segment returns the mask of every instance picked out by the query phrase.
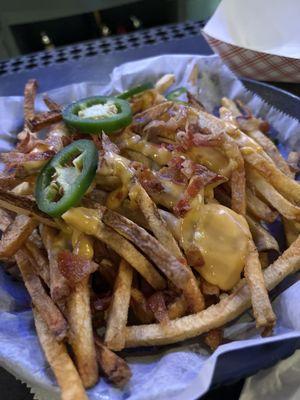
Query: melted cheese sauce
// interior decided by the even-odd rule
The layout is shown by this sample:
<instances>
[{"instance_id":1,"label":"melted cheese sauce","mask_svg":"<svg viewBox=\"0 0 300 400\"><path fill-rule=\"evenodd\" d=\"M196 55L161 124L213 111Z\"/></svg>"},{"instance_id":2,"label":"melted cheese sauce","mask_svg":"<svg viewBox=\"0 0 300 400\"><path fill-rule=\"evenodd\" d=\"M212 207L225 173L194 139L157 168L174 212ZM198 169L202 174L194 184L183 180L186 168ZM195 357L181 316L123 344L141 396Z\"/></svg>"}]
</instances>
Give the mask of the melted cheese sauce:
<instances>
[{"instance_id":1,"label":"melted cheese sauce","mask_svg":"<svg viewBox=\"0 0 300 400\"><path fill-rule=\"evenodd\" d=\"M94 253L93 248L93 241L91 237L85 235L78 231L78 230L74 229L73 231L72 240L72 244L74 251L74 253L89 260L92 260L93 258Z\"/></svg>"},{"instance_id":2,"label":"melted cheese sauce","mask_svg":"<svg viewBox=\"0 0 300 400\"><path fill-rule=\"evenodd\" d=\"M183 242L183 246L187 249L192 243L200 249L204 260L204 265L199 270L200 274L210 283L214 284L224 290L230 290L238 281L245 264L245 260L248 250L248 245L249 233L248 226L244 218L228 208L218 204L206 204L193 209L187 213L181 224L181 235Z\"/></svg>"},{"instance_id":3,"label":"melted cheese sauce","mask_svg":"<svg viewBox=\"0 0 300 400\"><path fill-rule=\"evenodd\" d=\"M72 208L62 215L63 220L74 229L89 235L96 235L101 221L100 214L99 210L85 208L83 207L79 207L75 208Z\"/></svg>"}]
</instances>

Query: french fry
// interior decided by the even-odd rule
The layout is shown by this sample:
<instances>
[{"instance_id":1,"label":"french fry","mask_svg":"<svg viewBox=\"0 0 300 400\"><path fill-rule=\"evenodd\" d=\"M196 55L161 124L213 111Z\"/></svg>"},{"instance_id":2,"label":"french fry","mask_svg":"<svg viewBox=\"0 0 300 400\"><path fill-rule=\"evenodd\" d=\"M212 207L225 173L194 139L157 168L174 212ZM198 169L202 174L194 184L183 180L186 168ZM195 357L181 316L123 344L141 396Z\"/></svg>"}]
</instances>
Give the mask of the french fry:
<instances>
[{"instance_id":1,"label":"french fry","mask_svg":"<svg viewBox=\"0 0 300 400\"><path fill-rule=\"evenodd\" d=\"M138 319L140 323L147 324L154 322L154 316L152 312L148 307L147 305L147 301L142 292L136 288L132 288L131 291L131 300L130 305L136 318Z\"/></svg>"},{"instance_id":2,"label":"french fry","mask_svg":"<svg viewBox=\"0 0 300 400\"><path fill-rule=\"evenodd\" d=\"M278 243L274 237L263 227L253 218L249 215L246 215L246 219L248 223L254 242L259 252L273 250L279 253L280 252Z\"/></svg>"},{"instance_id":3,"label":"french fry","mask_svg":"<svg viewBox=\"0 0 300 400\"><path fill-rule=\"evenodd\" d=\"M203 297L198 286L195 278L190 268L180 262L169 252L154 238L150 235L145 230L124 217L108 209L106 209L103 214L102 219L104 223L117 231L131 241L145 253L157 266L178 288L182 289L185 296L192 311L196 312L204 308L204 302Z\"/></svg>"},{"instance_id":4,"label":"french fry","mask_svg":"<svg viewBox=\"0 0 300 400\"><path fill-rule=\"evenodd\" d=\"M22 215L17 215L12 223L8 227L3 234L0 243L0 258L7 258L12 256L22 247L24 243L38 224L37 221L29 217Z\"/></svg>"},{"instance_id":5,"label":"french fry","mask_svg":"<svg viewBox=\"0 0 300 400\"><path fill-rule=\"evenodd\" d=\"M267 222L270 223L274 222L278 215L278 213L270 208L269 206L258 197L257 197L251 189L247 187L246 189L247 205L247 210L256 218Z\"/></svg>"},{"instance_id":6,"label":"french fry","mask_svg":"<svg viewBox=\"0 0 300 400\"><path fill-rule=\"evenodd\" d=\"M129 367L127 363L121 358L114 353L105 346L103 344L98 337L95 337L95 343L97 351L97 358L101 371L107 379L118 387L123 388L129 380L131 376L131 372Z\"/></svg>"},{"instance_id":7,"label":"french fry","mask_svg":"<svg viewBox=\"0 0 300 400\"><path fill-rule=\"evenodd\" d=\"M44 103L45 103L49 110L54 111L56 110L61 111L61 106L57 103L51 98L47 95L46 94L43 98Z\"/></svg>"},{"instance_id":8,"label":"french fry","mask_svg":"<svg viewBox=\"0 0 300 400\"><path fill-rule=\"evenodd\" d=\"M282 215L288 219L295 219L296 221L300 221L300 207L296 206L290 202L281 194L265 179L258 173L252 169L248 168L247 171L247 178L252 188L257 192L270 204L282 214Z\"/></svg>"},{"instance_id":9,"label":"french fry","mask_svg":"<svg viewBox=\"0 0 300 400\"><path fill-rule=\"evenodd\" d=\"M125 260L121 260L117 277L115 282L113 296L108 313L106 330L105 335L105 343L108 348L114 350L119 351L123 349L125 345L125 337L124 333L127 322L130 297L133 272L131 267Z\"/></svg>"},{"instance_id":10,"label":"french fry","mask_svg":"<svg viewBox=\"0 0 300 400\"><path fill-rule=\"evenodd\" d=\"M286 240L289 247L298 237L300 233L300 223L296 221L287 219L286 218L282 218L285 232Z\"/></svg>"},{"instance_id":11,"label":"french fry","mask_svg":"<svg viewBox=\"0 0 300 400\"><path fill-rule=\"evenodd\" d=\"M35 108L34 104L36 95L37 87L37 82L35 79L31 79L26 83L24 93L24 117L25 121L28 119L33 118L35 114Z\"/></svg>"},{"instance_id":12,"label":"french fry","mask_svg":"<svg viewBox=\"0 0 300 400\"><path fill-rule=\"evenodd\" d=\"M65 249L65 241L63 237L59 237L57 231L47 226L43 226L40 233L42 238L43 242L48 254L50 274L50 291L52 299L56 302L60 302L65 300L70 293L70 287L67 281L60 271L58 265L57 255L61 250Z\"/></svg>"},{"instance_id":13,"label":"french fry","mask_svg":"<svg viewBox=\"0 0 300 400\"><path fill-rule=\"evenodd\" d=\"M259 252L259 258L262 269L264 269L268 267L270 263L269 261L269 257L268 252Z\"/></svg>"},{"instance_id":14,"label":"french fry","mask_svg":"<svg viewBox=\"0 0 300 400\"><path fill-rule=\"evenodd\" d=\"M46 225L53 227L57 227L57 225L53 219L52 219L46 214L39 210L35 202L29 198L24 196L20 196L4 190L0 188L0 207L13 212L37 219L37 220Z\"/></svg>"},{"instance_id":15,"label":"french fry","mask_svg":"<svg viewBox=\"0 0 300 400\"><path fill-rule=\"evenodd\" d=\"M244 272L247 283L250 290L252 306L254 315L256 322L256 327L261 331L263 336L267 336L271 333L275 323L276 319L275 315L272 308L265 285L264 279L260 262L257 250L252 240L249 240L249 253L246 258Z\"/></svg>"},{"instance_id":16,"label":"french fry","mask_svg":"<svg viewBox=\"0 0 300 400\"><path fill-rule=\"evenodd\" d=\"M175 301L168 306L168 316L170 320L176 319L181 317L185 315L188 310L188 306L184 296L181 295L175 299ZM152 321L148 322L149 323Z\"/></svg>"},{"instance_id":17,"label":"french fry","mask_svg":"<svg viewBox=\"0 0 300 400\"><path fill-rule=\"evenodd\" d=\"M31 131L33 132L37 132L49 126L50 125L60 122L62 119L62 115L60 110L51 110L46 112L35 114L33 117L26 119L26 124Z\"/></svg>"},{"instance_id":18,"label":"french fry","mask_svg":"<svg viewBox=\"0 0 300 400\"><path fill-rule=\"evenodd\" d=\"M62 343L58 343L53 335L49 330L42 318L40 313L37 309L33 309L35 325L39 340L46 356L46 358L52 369L59 385L61 390L61 400L89 400L86 394L79 375L73 362L67 351L66 346Z\"/></svg>"},{"instance_id":19,"label":"french fry","mask_svg":"<svg viewBox=\"0 0 300 400\"><path fill-rule=\"evenodd\" d=\"M218 303L196 314L183 317L169 322L168 326L161 327L160 324L154 324L135 326L126 327L126 347L147 346L168 344L194 337L207 332L214 328L218 328L233 320L250 307L251 303L250 292L249 288L245 281L241 281L233 293L225 297ZM287 276L299 270L300 266L300 236L276 261L264 270L264 278L266 287L269 291L272 289Z\"/></svg>"},{"instance_id":20,"label":"french fry","mask_svg":"<svg viewBox=\"0 0 300 400\"><path fill-rule=\"evenodd\" d=\"M67 331L67 323L63 316L46 292L41 283L40 279L35 272L25 252L21 249L15 254L15 258L20 270L26 287L31 297L33 303L39 312L41 316L56 339L60 341L66 337Z\"/></svg>"},{"instance_id":21,"label":"french fry","mask_svg":"<svg viewBox=\"0 0 300 400\"><path fill-rule=\"evenodd\" d=\"M31 238L29 237L25 245L27 249L28 250L27 255L33 266L34 264L36 271L36 272L43 280L49 288L50 286L50 279L49 264L48 260L43 252Z\"/></svg>"},{"instance_id":22,"label":"french fry","mask_svg":"<svg viewBox=\"0 0 300 400\"><path fill-rule=\"evenodd\" d=\"M94 386L97 382L98 378L98 367L95 347L93 335L92 320L90 302L90 287L89 276L85 277L73 287L67 300L67 309L68 321L70 326L68 340L73 350L77 367L84 387L87 388ZM82 234L73 234L73 251L75 256L85 257L90 263L93 256L93 243L92 239Z\"/></svg>"},{"instance_id":23,"label":"french fry","mask_svg":"<svg viewBox=\"0 0 300 400\"><path fill-rule=\"evenodd\" d=\"M160 93L164 93L175 81L175 77L174 74L165 74L157 81L155 85L155 89Z\"/></svg>"},{"instance_id":24,"label":"french fry","mask_svg":"<svg viewBox=\"0 0 300 400\"><path fill-rule=\"evenodd\" d=\"M3 232L6 230L13 221L13 217L7 211L3 209L0 209L0 231Z\"/></svg>"},{"instance_id":25,"label":"french fry","mask_svg":"<svg viewBox=\"0 0 300 400\"><path fill-rule=\"evenodd\" d=\"M184 257L177 243L172 234L168 228L165 222L160 215L156 206L143 187L137 182L131 189L129 193L130 198L137 203L143 214L150 228L155 236L162 245L180 260L184 260Z\"/></svg>"},{"instance_id":26,"label":"french fry","mask_svg":"<svg viewBox=\"0 0 300 400\"><path fill-rule=\"evenodd\" d=\"M151 286L158 290L165 288L165 280L156 270L152 265L142 254L138 252L132 244L112 229L106 226L101 223L101 212L98 210L89 210L82 208L76 208L69 211L62 215L63 219L74 228L83 231L84 233L92 235L109 246L118 254L123 258L144 277ZM93 226L89 225L90 220L89 215L92 211L97 221L96 230ZM87 221L87 224L82 224L81 221ZM78 214L81 218L76 218Z\"/></svg>"}]
</instances>

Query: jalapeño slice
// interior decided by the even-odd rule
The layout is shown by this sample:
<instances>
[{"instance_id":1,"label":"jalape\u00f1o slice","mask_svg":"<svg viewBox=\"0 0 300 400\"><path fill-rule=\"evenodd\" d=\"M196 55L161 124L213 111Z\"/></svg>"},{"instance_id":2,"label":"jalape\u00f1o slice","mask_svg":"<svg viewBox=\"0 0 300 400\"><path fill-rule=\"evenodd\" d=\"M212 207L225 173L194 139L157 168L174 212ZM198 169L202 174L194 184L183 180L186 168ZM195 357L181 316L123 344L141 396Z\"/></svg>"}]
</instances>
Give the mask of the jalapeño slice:
<instances>
[{"instance_id":1,"label":"jalape\u00f1o slice","mask_svg":"<svg viewBox=\"0 0 300 400\"><path fill-rule=\"evenodd\" d=\"M39 209L53 217L57 217L61 215L73 206L78 204L92 182L96 173L98 162L98 153L94 143L90 140L79 140L70 144L58 153L44 166L37 179L35 193L36 199Z\"/></svg>"}]
</instances>

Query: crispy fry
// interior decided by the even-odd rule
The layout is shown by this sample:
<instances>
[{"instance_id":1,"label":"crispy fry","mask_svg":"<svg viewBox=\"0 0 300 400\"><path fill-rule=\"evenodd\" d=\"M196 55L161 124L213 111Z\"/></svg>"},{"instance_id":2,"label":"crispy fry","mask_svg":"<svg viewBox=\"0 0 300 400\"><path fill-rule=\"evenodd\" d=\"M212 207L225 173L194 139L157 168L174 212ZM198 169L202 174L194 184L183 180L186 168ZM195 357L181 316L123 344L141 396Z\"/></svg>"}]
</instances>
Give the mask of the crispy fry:
<instances>
[{"instance_id":1,"label":"crispy fry","mask_svg":"<svg viewBox=\"0 0 300 400\"><path fill-rule=\"evenodd\" d=\"M191 269L185 265L181 263L154 238L150 235L145 230L124 217L107 209L106 209L103 214L102 218L104 223L108 225L131 241L153 260L153 261L161 270L178 288L182 289L193 312L195 312L204 308L204 300Z\"/></svg>"},{"instance_id":2,"label":"crispy fry","mask_svg":"<svg viewBox=\"0 0 300 400\"><path fill-rule=\"evenodd\" d=\"M9 210L18 214L26 215L30 217L34 218L48 226L55 227L57 226L55 222L46 214L39 210L35 202L27 197L14 194L10 192L5 191L0 188L0 207L5 208L3 209Z\"/></svg>"},{"instance_id":3,"label":"crispy fry","mask_svg":"<svg viewBox=\"0 0 300 400\"><path fill-rule=\"evenodd\" d=\"M177 243L172 234L167 227L165 222L160 215L157 208L155 204L151 199L143 187L137 182L131 189L129 193L131 200L136 201L144 216L149 226L153 233L161 244L174 255L180 260L184 260L184 257Z\"/></svg>"},{"instance_id":4,"label":"crispy fry","mask_svg":"<svg viewBox=\"0 0 300 400\"><path fill-rule=\"evenodd\" d=\"M269 257L268 252L259 252L259 258L262 269L264 269L268 267L270 263L269 262Z\"/></svg>"},{"instance_id":5,"label":"crispy fry","mask_svg":"<svg viewBox=\"0 0 300 400\"><path fill-rule=\"evenodd\" d=\"M269 206L258 197L255 194L250 188L246 188L247 204L247 210L253 215L257 218L267 222L270 223L274 222L278 215L278 213L270 208Z\"/></svg>"},{"instance_id":6,"label":"crispy fry","mask_svg":"<svg viewBox=\"0 0 300 400\"><path fill-rule=\"evenodd\" d=\"M44 103L45 103L49 110L54 111L61 111L61 106L57 103L51 98L47 95L46 94L43 98Z\"/></svg>"},{"instance_id":7,"label":"crispy fry","mask_svg":"<svg viewBox=\"0 0 300 400\"><path fill-rule=\"evenodd\" d=\"M67 300L67 310L68 320L70 327L70 331L68 339L74 353L77 367L83 384L86 389L95 385L98 379L98 368L93 334L90 301L89 275L85 277L75 284ZM90 263L93 256L93 244L91 239L83 234L73 234L74 238L73 243L74 256L79 257L86 257L85 261Z\"/></svg>"},{"instance_id":8,"label":"crispy fry","mask_svg":"<svg viewBox=\"0 0 300 400\"><path fill-rule=\"evenodd\" d=\"M33 118L35 114L35 109L34 104L36 95L37 87L37 80L33 79L31 79L26 83L24 93L24 115L25 121L28 119Z\"/></svg>"},{"instance_id":9,"label":"crispy fry","mask_svg":"<svg viewBox=\"0 0 300 400\"><path fill-rule=\"evenodd\" d=\"M188 310L188 306L184 296L181 295L175 299L173 303L171 303L168 307L168 316L170 320L176 319L181 317L185 315ZM148 322L149 323L152 321Z\"/></svg>"},{"instance_id":10,"label":"crispy fry","mask_svg":"<svg viewBox=\"0 0 300 400\"><path fill-rule=\"evenodd\" d=\"M246 214L246 218L255 244L259 252L264 251L274 250L279 253L280 252L279 247L279 246L276 240L269 232L250 216Z\"/></svg>"},{"instance_id":11,"label":"crispy fry","mask_svg":"<svg viewBox=\"0 0 300 400\"><path fill-rule=\"evenodd\" d=\"M26 123L29 128L32 132L37 132L45 128L50 125L60 122L62 119L62 115L60 110L50 110L50 111L37 114L30 118L26 119Z\"/></svg>"},{"instance_id":12,"label":"crispy fry","mask_svg":"<svg viewBox=\"0 0 300 400\"><path fill-rule=\"evenodd\" d=\"M161 327L160 324L154 324L135 326L126 327L126 347L145 346L158 345L167 344L194 337L207 332L212 329L220 327L234 319L247 309L251 304L249 288L244 281L241 281L237 288L231 295L227 296L218 303L196 314L183 317L170 322L167 327ZM269 291L272 289L287 276L299 270L300 266L300 238L298 238L275 262L264 270L264 278L266 287Z\"/></svg>"},{"instance_id":13,"label":"crispy fry","mask_svg":"<svg viewBox=\"0 0 300 400\"><path fill-rule=\"evenodd\" d=\"M33 303L50 330L57 340L62 340L66 337L67 329L67 324L63 316L46 292L42 285L40 280L25 253L21 248L15 255L16 261L20 270L26 287L31 297Z\"/></svg>"},{"instance_id":14,"label":"crispy fry","mask_svg":"<svg viewBox=\"0 0 300 400\"><path fill-rule=\"evenodd\" d=\"M247 178L251 187L263 197L270 204L276 209L285 217L288 219L294 219L300 222L300 208L291 203L272 186L267 180L263 178L260 174L253 170L248 168L247 171Z\"/></svg>"},{"instance_id":15,"label":"crispy fry","mask_svg":"<svg viewBox=\"0 0 300 400\"><path fill-rule=\"evenodd\" d=\"M125 261L121 260L117 277L115 282L113 295L108 314L105 336L105 343L109 349L120 351L125 347L125 337L124 333L127 322L131 288L133 273L131 266Z\"/></svg>"},{"instance_id":16,"label":"crispy fry","mask_svg":"<svg viewBox=\"0 0 300 400\"><path fill-rule=\"evenodd\" d=\"M35 324L40 343L45 353L47 359L54 373L61 390L61 400L88 400L87 396L75 366L71 358L68 354L67 350L64 344L58 343L52 333L48 329L41 316L40 312L36 309L33 309Z\"/></svg>"},{"instance_id":17,"label":"crispy fry","mask_svg":"<svg viewBox=\"0 0 300 400\"><path fill-rule=\"evenodd\" d=\"M47 258L43 251L38 247L34 240L33 240L29 237L25 245L25 246L27 250L27 255L30 261L35 268L35 272L39 275L39 277L43 279L43 280L49 288L50 286L50 280L49 263Z\"/></svg>"},{"instance_id":18,"label":"crispy fry","mask_svg":"<svg viewBox=\"0 0 300 400\"><path fill-rule=\"evenodd\" d=\"M0 231L3 232L4 232L13 221L13 219L12 215L7 212L6 210L2 209L0 209Z\"/></svg>"},{"instance_id":19,"label":"crispy fry","mask_svg":"<svg viewBox=\"0 0 300 400\"><path fill-rule=\"evenodd\" d=\"M57 256L60 251L65 249L66 244L63 235L59 236L57 231L44 225L40 232L43 242L48 254L50 274L50 291L52 299L56 302L59 302L66 299L70 292L70 287L67 280L61 273L59 269L58 264Z\"/></svg>"},{"instance_id":20,"label":"crispy fry","mask_svg":"<svg viewBox=\"0 0 300 400\"><path fill-rule=\"evenodd\" d=\"M103 344L98 337L95 337L95 341L97 352L97 358L101 371L108 380L120 388L124 387L129 380L131 376L131 372L129 367L125 360L121 358L114 353L105 346Z\"/></svg>"},{"instance_id":21,"label":"crispy fry","mask_svg":"<svg viewBox=\"0 0 300 400\"><path fill-rule=\"evenodd\" d=\"M300 223L296 221L285 219L287 218L283 218L283 225L284 227L287 244L290 246L298 237L300 233Z\"/></svg>"},{"instance_id":22,"label":"crispy fry","mask_svg":"<svg viewBox=\"0 0 300 400\"><path fill-rule=\"evenodd\" d=\"M266 289L263 275L259 259L258 253L254 244L251 239L249 242L249 253L246 259L244 271L245 277L248 284L250 290L252 306L257 328L262 331L262 335L265 336L269 335L272 331L276 320L268 295L267 289Z\"/></svg>"},{"instance_id":23,"label":"crispy fry","mask_svg":"<svg viewBox=\"0 0 300 400\"><path fill-rule=\"evenodd\" d=\"M138 319L140 323L147 324L154 322L154 316L151 310L148 308L146 299L142 292L136 288L132 288L131 291L131 300L130 305L136 318Z\"/></svg>"},{"instance_id":24,"label":"crispy fry","mask_svg":"<svg viewBox=\"0 0 300 400\"><path fill-rule=\"evenodd\" d=\"M110 247L123 258L144 277L151 286L158 290L165 288L165 280L156 270L152 265L142 254L138 252L132 244L112 229L106 226L101 223L101 210L91 210L83 208L77 208L67 211L62 217L65 221L76 229L80 230L87 234L94 236L98 239L106 244ZM97 223L95 224L90 224L91 220L89 216L93 216L92 221ZM80 215L80 219L76 218L76 214ZM82 221L86 221L88 224L82 224Z\"/></svg>"},{"instance_id":25,"label":"crispy fry","mask_svg":"<svg viewBox=\"0 0 300 400\"><path fill-rule=\"evenodd\" d=\"M17 215L14 220L12 224L8 226L8 227L3 234L0 243L0 257L5 258L13 256L23 245L24 243L31 234L34 228L38 225L37 221L29 217L22 215Z\"/></svg>"},{"instance_id":26,"label":"crispy fry","mask_svg":"<svg viewBox=\"0 0 300 400\"><path fill-rule=\"evenodd\" d=\"M157 81L155 85L155 89L160 93L164 93L175 81L175 77L174 74L165 74Z\"/></svg>"}]
</instances>

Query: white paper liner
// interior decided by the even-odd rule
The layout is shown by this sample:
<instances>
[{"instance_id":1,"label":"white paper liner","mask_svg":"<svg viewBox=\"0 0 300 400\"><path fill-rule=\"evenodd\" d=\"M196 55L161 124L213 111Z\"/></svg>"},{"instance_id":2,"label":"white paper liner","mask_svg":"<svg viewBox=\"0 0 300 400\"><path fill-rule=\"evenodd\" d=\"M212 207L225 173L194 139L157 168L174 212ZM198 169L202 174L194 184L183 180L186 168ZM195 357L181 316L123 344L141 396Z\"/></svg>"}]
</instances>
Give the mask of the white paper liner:
<instances>
[{"instance_id":1,"label":"white paper liner","mask_svg":"<svg viewBox=\"0 0 300 400\"><path fill-rule=\"evenodd\" d=\"M90 400L109 399L115 400L128 399L132 400L169 399L188 400L198 398L207 391L214 379L215 369L224 363L224 354L241 349L286 341L295 341L300 338L300 315L295 313L294 305L300 302L300 289L300 282L284 293L285 301L276 306L278 323L273 337L261 339L255 330L250 313L246 313L237 321L226 328L225 336L236 341L219 347L212 356L197 338L186 343L174 345L160 350L154 356L152 351L144 350L142 355L135 355L134 350L128 358L133 374L131 381L123 391L114 388L102 379L95 387L88 391ZM90 95L120 92L140 82L154 81L165 73L174 73L177 79L175 86L188 86L210 110L219 105L221 97L239 98L252 108L253 112L268 119L276 130L278 139L287 147L300 150L300 123L275 109L262 101L259 97L248 92L237 78L225 67L217 56L165 55L125 64L115 69L111 75L111 83L105 86L94 83L75 84L48 92L53 99L62 104ZM36 399L43 400L59 400L58 389L40 348L34 330L28 297L22 283L13 282L2 270L0 276L0 365L31 387ZM1 97L0 102L0 151L6 151L14 146L12 140L22 124L23 97ZM188 80L189 74L196 63L201 73L197 88L191 86ZM45 108L42 102L42 95L38 95L37 109L41 110ZM267 357L268 353L263 353L261 360L257 359L257 370ZM226 364L224 370L224 379L233 379L237 376L228 377ZM247 360L241 359L245 370L243 374L247 373ZM278 359L285 354L278 352ZM222 382L220 375L217 380ZM280 302L280 296L275 302Z\"/></svg>"}]
</instances>

